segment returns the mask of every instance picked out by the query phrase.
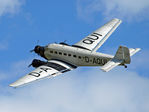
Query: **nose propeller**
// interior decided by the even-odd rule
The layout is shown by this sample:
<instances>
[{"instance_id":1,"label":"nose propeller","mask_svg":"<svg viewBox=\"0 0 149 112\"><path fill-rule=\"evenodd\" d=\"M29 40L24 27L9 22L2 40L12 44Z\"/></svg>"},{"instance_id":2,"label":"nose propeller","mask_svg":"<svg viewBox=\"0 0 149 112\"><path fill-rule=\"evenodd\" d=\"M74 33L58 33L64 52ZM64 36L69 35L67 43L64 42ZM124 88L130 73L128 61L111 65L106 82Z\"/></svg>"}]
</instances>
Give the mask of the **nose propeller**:
<instances>
[{"instance_id":1,"label":"nose propeller","mask_svg":"<svg viewBox=\"0 0 149 112\"><path fill-rule=\"evenodd\" d=\"M34 50L34 49L29 51L32 53Z\"/></svg>"},{"instance_id":2,"label":"nose propeller","mask_svg":"<svg viewBox=\"0 0 149 112\"><path fill-rule=\"evenodd\" d=\"M32 50L30 50L30 52L34 52L42 57L46 59L45 54L44 56L45 48L46 47L42 46L36 45L34 49Z\"/></svg>"},{"instance_id":3,"label":"nose propeller","mask_svg":"<svg viewBox=\"0 0 149 112\"><path fill-rule=\"evenodd\" d=\"M33 50L30 50L30 52L32 52L39 53L41 49L42 48L44 48L38 45L37 44Z\"/></svg>"}]
</instances>

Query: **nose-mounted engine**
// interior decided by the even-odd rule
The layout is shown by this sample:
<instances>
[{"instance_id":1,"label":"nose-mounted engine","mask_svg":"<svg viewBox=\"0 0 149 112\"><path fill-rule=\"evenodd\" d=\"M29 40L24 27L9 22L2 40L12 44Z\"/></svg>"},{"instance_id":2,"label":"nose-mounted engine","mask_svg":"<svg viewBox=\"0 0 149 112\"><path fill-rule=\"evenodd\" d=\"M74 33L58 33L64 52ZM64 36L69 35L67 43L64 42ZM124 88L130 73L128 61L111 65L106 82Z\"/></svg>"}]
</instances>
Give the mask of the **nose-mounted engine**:
<instances>
[{"instance_id":1,"label":"nose-mounted engine","mask_svg":"<svg viewBox=\"0 0 149 112\"><path fill-rule=\"evenodd\" d=\"M47 62L36 59L34 59L30 65L28 67L32 66L36 68L43 65L47 64Z\"/></svg>"},{"instance_id":2,"label":"nose-mounted engine","mask_svg":"<svg viewBox=\"0 0 149 112\"><path fill-rule=\"evenodd\" d=\"M36 47L35 45L35 48L29 52L33 52L33 51L42 57L46 59L47 59L44 54L45 50L45 47L37 45Z\"/></svg>"}]
</instances>

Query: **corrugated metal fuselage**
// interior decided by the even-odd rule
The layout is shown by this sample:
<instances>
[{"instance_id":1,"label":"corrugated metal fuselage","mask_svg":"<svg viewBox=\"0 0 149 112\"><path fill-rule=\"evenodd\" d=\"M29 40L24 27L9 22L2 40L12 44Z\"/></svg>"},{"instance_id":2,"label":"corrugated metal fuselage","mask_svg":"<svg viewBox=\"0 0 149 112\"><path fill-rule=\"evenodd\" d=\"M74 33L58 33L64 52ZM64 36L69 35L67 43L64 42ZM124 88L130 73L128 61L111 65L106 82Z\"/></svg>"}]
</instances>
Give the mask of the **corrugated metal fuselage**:
<instances>
[{"instance_id":1,"label":"corrugated metal fuselage","mask_svg":"<svg viewBox=\"0 0 149 112\"><path fill-rule=\"evenodd\" d=\"M78 66L102 66L106 63L111 59L113 58L113 56L106 54L95 52L91 52L91 51L79 48L66 45L56 44L50 44L45 47L45 51L44 54L48 60L54 59L59 60L61 60L72 64Z\"/></svg>"}]
</instances>

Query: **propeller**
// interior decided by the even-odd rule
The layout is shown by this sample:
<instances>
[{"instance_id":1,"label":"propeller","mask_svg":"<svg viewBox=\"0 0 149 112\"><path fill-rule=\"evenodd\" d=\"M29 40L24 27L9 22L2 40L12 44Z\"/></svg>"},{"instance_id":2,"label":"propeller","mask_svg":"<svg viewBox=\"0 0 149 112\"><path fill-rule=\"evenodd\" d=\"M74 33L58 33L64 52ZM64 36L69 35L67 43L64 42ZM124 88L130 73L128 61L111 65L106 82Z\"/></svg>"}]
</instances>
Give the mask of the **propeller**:
<instances>
[{"instance_id":1,"label":"propeller","mask_svg":"<svg viewBox=\"0 0 149 112\"><path fill-rule=\"evenodd\" d=\"M34 49L29 51L32 52L30 53L34 52L38 55L46 59L47 59L44 54L45 50L45 46L42 46L36 45Z\"/></svg>"},{"instance_id":2,"label":"propeller","mask_svg":"<svg viewBox=\"0 0 149 112\"><path fill-rule=\"evenodd\" d=\"M33 61L31 62L32 63L27 66L29 67L33 66L33 67L37 65L39 62L39 60L37 59L33 59Z\"/></svg>"},{"instance_id":3,"label":"propeller","mask_svg":"<svg viewBox=\"0 0 149 112\"><path fill-rule=\"evenodd\" d=\"M65 41L59 42L62 43L66 43L67 40L63 40Z\"/></svg>"},{"instance_id":4,"label":"propeller","mask_svg":"<svg viewBox=\"0 0 149 112\"><path fill-rule=\"evenodd\" d=\"M65 41L58 43L64 45L69 45L65 42L68 40L63 40Z\"/></svg>"},{"instance_id":5,"label":"propeller","mask_svg":"<svg viewBox=\"0 0 149 112\"><path fill-rule=\"evenodd\" d=\"M62 41L65 43L66 43L67 40Z\"/></svg>"},{"instance_id":6,"label":"propeller","mask_svg":"<svg viewBox=\"0 0 149 112\"><path fill-rule=\"evenodd\" d=\"M36 46L40 46L37 44L39 44L39 40L37 40L35 48L29 51L30 53L31 51L31 53L35 51Z\"/></svg>"},{"instance_id":7,"label":"propeller","mask_svg":"<svg viewBox=\"0 0 149 112\"><path fill-rule=\"evenodd\" d=\"M34 49L29 51L32 53L34 50Z\"/></svg>"},{"instance_id":8,"label":"propeller","mask_svg":"<svg viewBox=\"0 0 149 112\"><path fill-rule=\"evenodd\" d=\"M32 65L32 63L28 65L28 67L29 69Z\"/></svg>"},{"instance_id":9,"label":"propeller","mask_svg":"<svg viewBox=\"0 0 149 112\"><path fill-rule=\"evenodd\" d=\"M42 65L45 65L47 62L36 59L34 59L30 65L27 66L30 67L32 66L36 68Z\"/></svg>"},{"instance_id":10,"label":"propeller","mask_svg":"<svg viewBox=\"0 0 149 112\"><path fill-rule=\"evenodd\" d=\"M29 51L32 52L30 53L34 52L38 54L41 47L42 46L36 45L34 49Z\"/></svg>"}]
</instances>

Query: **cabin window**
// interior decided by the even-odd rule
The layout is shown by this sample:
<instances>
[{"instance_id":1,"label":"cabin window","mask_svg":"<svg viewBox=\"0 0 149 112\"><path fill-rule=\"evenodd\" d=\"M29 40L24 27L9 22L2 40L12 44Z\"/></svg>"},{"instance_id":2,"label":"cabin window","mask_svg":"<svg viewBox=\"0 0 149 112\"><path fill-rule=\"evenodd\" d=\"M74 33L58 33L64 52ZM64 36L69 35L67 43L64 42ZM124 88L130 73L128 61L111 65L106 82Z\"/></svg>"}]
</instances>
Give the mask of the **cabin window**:
<instances>
[{"instance_id":1,"label":"cabin window","mask_svg":"<svg viewBox=\"0 0 149 112\"><path fill-rule=\"evenodd\" d=\"M68 54L64 53L65 56Z\"/></svg>"},{"instance_id":2,"label":"cabin window","mask_svg":"<svg viewBox=\"0 0 149 112\"><path fill-rule=\"evenodd\" d=\"M57 51L55 51L55 54L57 54Z\"/></svg>"},{"instance_id":3,"label":"cabin window","mask_svg":"<svg viewBox=\"0 0 149 112\"><path fill-rule=\"evenodd\" d=\"M71 56L71 54L68 54L68 56Z\"/></svg>"},{"instance_id":4,"label":"cabin window","mask_svg":"<svg viewBox=\"0 0 149 112\"><path fill-rule=\"evenodd\" d=\"M76 58L78 56L74 55L72 56Z\"/></svg>"},{"instance_id":5,"label":"cabin window","mask_svg":"<svg viewBox=\"0 0 149 112\"><path fill-rule=\"evenodd\" d=\"M81 56L78 56L79 59L81 59Z\"/></svg>"},{"instance_id":6,"label":"cabin window","mask_svg":"<svg viewBox=\"0 0 149 112\"><path fill-rule=\"evenodd\" d=\"M60 55L63 55L61 54L63 53L59 52Z\"/></svg>"},{"instance_id":7,"label":"cabin window","mask_svg":"<svg viewBox=\"0 0 149 112\"><path fill-rule=\"evenodd\" d=\"M50 53L53 53L53 51L50 51Z\"/></svg>"}]
</instances>

